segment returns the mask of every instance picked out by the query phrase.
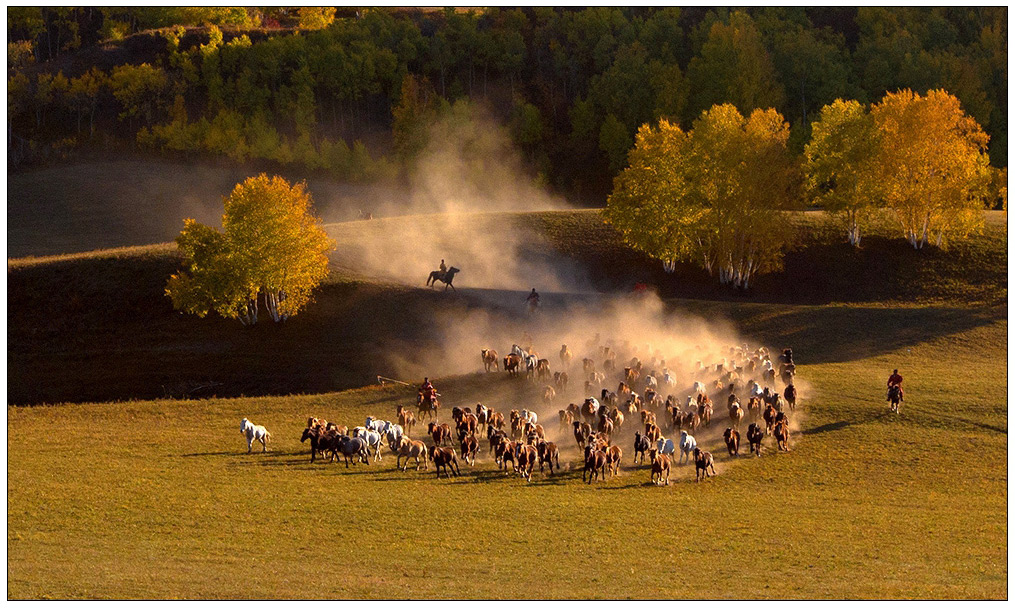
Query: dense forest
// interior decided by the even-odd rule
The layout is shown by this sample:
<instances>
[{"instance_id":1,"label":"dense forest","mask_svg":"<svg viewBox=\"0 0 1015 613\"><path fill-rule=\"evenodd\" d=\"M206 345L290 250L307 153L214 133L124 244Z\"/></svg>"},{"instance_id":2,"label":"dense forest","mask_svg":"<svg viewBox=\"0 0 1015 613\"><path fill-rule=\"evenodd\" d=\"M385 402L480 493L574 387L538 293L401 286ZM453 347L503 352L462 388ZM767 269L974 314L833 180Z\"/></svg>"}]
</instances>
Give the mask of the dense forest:
<instances>
[{"instance_id":1,"label":"dense forest","mask_svg":"<svg viewBox=\"0 0 1015 613\"><path fill-rule=\"evenodd\" d=\"M351 181L404 177L426 145L431 124L443 117L485 126L480 119L491 115L510 137L537 181L577 202L602 205L633 146L639 126L662 118L685 127L716 103L732 102L744 115L756 108L775 108L790 124L789 151L801 157L819 110L839 97L869 104L905 87L920 93L941 87L954 95L988 135L991 165L1007 165L1007 7L862 8L496 8L465 10L281 8L56 8L8 7L8 167L50 162L90 151L138 150L160 155L258 160Z\"/></svg>"}]
</instances>

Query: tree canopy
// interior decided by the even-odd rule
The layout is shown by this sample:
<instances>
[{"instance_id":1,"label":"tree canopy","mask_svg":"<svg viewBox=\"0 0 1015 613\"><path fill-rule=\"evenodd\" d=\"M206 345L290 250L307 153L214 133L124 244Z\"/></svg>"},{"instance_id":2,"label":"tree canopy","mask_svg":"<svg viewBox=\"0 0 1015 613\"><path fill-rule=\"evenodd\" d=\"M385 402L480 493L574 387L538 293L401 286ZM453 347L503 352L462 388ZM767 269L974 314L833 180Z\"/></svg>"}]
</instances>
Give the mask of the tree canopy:
<instances>
[{"instance_id":1,"label":"tree canopy","mask_svg":"<svg viewBox=\"0 0 1015 613\"><path fill-rule=\"evenodd\" d=\"M991 178L987 153L988 137L973 118L963 112L958 99L942 90L932 90L924 97L909 90L889 94L870 111L880 138L876 167L877 179L871 186L876 196L891 209L907 240L916 248L922 248L931 236L940 247L949 233L964 236L983 225L982 211L988 198Z\"/></svg>"},{"instance_id":2,"label":"tree canopy","mask_svg":"<svg viewBox=\"0 0 1015 613\"><path fill-rule=\"evenodd\" d=\"M790 127L776 111L756 109L745 118L732 104L716 105L701 114L688 134L664 120L657 127L641 126L634 150L630 152L631 165L618 176L605 213L607 220L620 230L627 243L661 260L669 271L677 260L697 262L711 275L716 275L721 283L747 288L753 274L780 268L783 251L790 238L784 210L794 205L796 180L792 158L786 148Z\"/></svg>"},{"instance_id":3,"label":"tree canopy","mask_svg":"<svg viewBox=\"0 0 1015 613\"><path fill-rule=\"evenodd\" d=\"M224 317L238 319L246 325L256 324L261 301L274 322L282 321L295 314L310 301L312 292L328 275L328 254L335 246L311 211L312 200L303 183L291 185L284 178L262 174L238 184L224 202L223 231L187 219L177 243L187 262L187 270L176 273L170 278L166 291L177 309L203 317L212 310Z\"/></svg>"},{"instance_id":4,"label":"tree canopy","mask_svg":"<svg viewBox=\"0 0 1015 613\"><path fill-rule=\"evenodd\" d=\"M407 82L430 85L435 109L462 101L487 107L500 123L522 122L513 134L533 175L543 176L551 189L582 202L601 202L609 192L641 125L664 118L686 130L711 105L731 103L745 116L757 108L773 108L791 123L790 151L801 155L819 110L839 98L869 105L892 91L947 89L988 134L990 159L999 169L1007 163L1007 7L903 7L593 8L454 9L322 8L12 7L8 12L10 138L22 144L29 162L45 158L59 147L98 146L209 154L241 161L256 159L350 181L394 177L397 165L412 167L406 152L418 152L404 104ZM70 96L53 87L60 69L75 91ZM121 77L136 73L147 85L132 89ZM91 69L99 73L87 83L74 83Z\"/></svg>"}]
</instances>

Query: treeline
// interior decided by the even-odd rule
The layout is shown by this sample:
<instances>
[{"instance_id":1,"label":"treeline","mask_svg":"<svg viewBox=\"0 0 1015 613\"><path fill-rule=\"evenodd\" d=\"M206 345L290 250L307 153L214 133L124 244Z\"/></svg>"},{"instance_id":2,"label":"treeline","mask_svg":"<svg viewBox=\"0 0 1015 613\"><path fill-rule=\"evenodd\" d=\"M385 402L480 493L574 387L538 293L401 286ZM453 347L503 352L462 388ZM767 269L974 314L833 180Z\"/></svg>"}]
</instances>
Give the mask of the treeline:
<instances>
[{"instance_id":1,"label":"treeline","mask_svg":"<svg viewBox=\"0 0 1015 613\"><path fill-rule=\"evenodd\" d=\"M436 10L289 8L261 9L163 9L9 9L8 156L27 156L109 138L131 140L146 148L229 156L236 160L263 159L360 180L411 171L413 156L425 146L425 122L455 106L484 104L507 126L534 173L559 192L582 201L601 202L611 190L613 177L626 166L639 126L662 118L685 128L714 104L731 103L744 115L756 108L774 108L789 122L788 151L801 156L819 109L839 98L874 104L890 91L946 89L988 134L990 159L999 167L1007 164L1007 7L872 8L637 8ZM129 61L105 70L64 59L77 48L126 36L119 49L134 49ZM150 43L129 44L140 36Z\"/></svg>"},{"instance_id":2,"label":"treeline","mask_svg":"<svg viewBox=\"0 0 1015 613\"><path fill-rule=\"evenodd\" d=\"M918 250L930 242L943 249L951 238L964 238L984 227L983 208L1007 204L1007 170L991 168L986 150L987 134L962 109L957 98L943 90L931 90L925 96L903 89L868 107L855 100L837 99L820 110L802 160L788 151L789 125L773 107L743 114L732 104L715 105L700 115L687 132L665 119L640 127L628 166L617 177L604 214L629 245L662 261L665 270L672 273L678 261L694 263L725 284L747 289L752 276L781 268L783 256L795 239L787 211L813 202L825 208L853 247L882 219Z\"/></svg>"}]
</instances>

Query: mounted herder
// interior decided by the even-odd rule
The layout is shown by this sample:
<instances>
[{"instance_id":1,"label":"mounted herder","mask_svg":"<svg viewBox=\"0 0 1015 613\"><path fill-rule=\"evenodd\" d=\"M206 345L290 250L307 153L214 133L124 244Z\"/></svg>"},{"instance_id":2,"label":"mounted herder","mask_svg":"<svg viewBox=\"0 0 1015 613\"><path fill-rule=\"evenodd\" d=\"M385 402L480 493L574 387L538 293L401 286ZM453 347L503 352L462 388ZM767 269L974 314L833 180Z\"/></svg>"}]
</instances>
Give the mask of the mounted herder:
<instances>
[{"instance_id":1,"label":"mounted herder","mask_svg":"<svg viewBox=\"0 0 1015 613\"><path fill-rule=\"evenodd\" d=\"M529 313L535 312L540 306L540 297L535 288L532 288L532 290L525 300L528 308Z\"/></svg>"},{"instance_id":2,"label":"mounted herder","mask_svg":"<svg viewBox=\"0 0 1015 613\"><path fill-rule=\"evenodd\" d=\"M896 368L888 379L887 384L888 389L887 394L887 400L889 401L891 410L896 413L899 413L899 407L904 398L904 393L902 387L903 377L899 374Z\"/></svg>"},{"instance_id":3,"label":"mounted herder","mask_svg":"<svg viewBox=\"0 0 1015 613\"><path fill-rule=\"evenodd\" d=\"M453 284L453 280L456 273L461 271L455 267L447 268L443 259L442 259L438 270L432 271L427 279L426 286L435 287L435 283L438 281L445 283L445 292L449 287L457 291Z\"/></svg>"},{"instance_id":4,"label":"mounted herder","mask_svg":"<svg viewBox=\"0 0 1015 613\"><path fill-rule=\"evenodd\" d=\"M437 411L440 407L440 403L438 399L439 395L434 387L427 377L425 377L423 384L419 389L417 395L417 405L421 419L427 414L432 414L435 421L437 418Z\"/></svg>"}]
</instances>

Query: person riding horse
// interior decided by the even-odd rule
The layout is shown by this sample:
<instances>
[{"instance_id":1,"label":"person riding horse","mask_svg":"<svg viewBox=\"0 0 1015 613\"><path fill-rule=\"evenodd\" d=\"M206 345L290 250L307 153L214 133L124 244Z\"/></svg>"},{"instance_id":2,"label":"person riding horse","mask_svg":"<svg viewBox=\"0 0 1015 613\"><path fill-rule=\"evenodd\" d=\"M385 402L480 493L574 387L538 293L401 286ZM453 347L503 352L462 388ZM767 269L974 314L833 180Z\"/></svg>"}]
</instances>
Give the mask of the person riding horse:
<instances>
[{"instance_id":1,"label":"person riding horse","mask_svg":"<svg viewBox=\"0 0 1015 613\"><path fill-rule=\"evenodd\" d=\"M440 274L441 272L442 277L446 274L447 270L444 259L442 259L439 268Z\"/></svg>"},{"instance_id":2,"label":"person riding horse","mask_svg":"<svg viewBox=\"0 0 1015 613\"><path fill-rule=\"evenodd\" d=\"M534 310L540 306L540 296L533 287L531 292L525 300L527 304L530 311Z\"/></svg>"},{"instance_id":3,"label":"person riding horse","mask_svg":"<svg viewBox=\"0 0 1015 613\"><path fill-rule=\"evenodd\" d=\"M424 402L430 401L436 398L437 393L435 388L426 376L423 384L418 391L421 395Z\"/></svg>"},{"instance_id":4,"label":"person riding horse","mask_svg":"<svg viewBox=\"0 0 1015 613\"><path fill-rule=\"evenodd\" d=\"M900 395L900 402L904 396L904 393L902 387L903 377L899 374L898 369L894 369L892 374L888 379L887 383L887 387L890 393L893 386L898 386ZM892 400L891 399L889 394L888 400Z\"/></svg>"}]
</instances>

